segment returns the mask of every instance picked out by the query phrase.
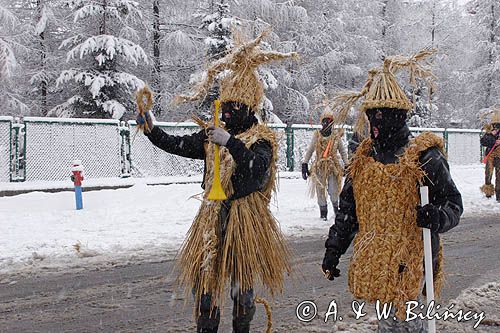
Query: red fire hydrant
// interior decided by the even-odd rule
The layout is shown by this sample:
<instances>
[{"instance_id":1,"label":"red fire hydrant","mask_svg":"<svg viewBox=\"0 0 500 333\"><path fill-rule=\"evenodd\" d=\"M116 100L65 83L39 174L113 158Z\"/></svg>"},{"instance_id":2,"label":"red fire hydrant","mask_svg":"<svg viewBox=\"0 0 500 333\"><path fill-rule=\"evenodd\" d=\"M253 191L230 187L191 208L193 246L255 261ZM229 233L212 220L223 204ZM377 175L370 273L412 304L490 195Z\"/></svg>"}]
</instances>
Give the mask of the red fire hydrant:
<instances>
[{"instance_id":1,"label":"red fire hydrant","mask_svg":"<svg viewBox=\"0 0 500 333\"><path fill-rule=\"evenodd\" d=\"M71 178L74 184L75 191L76 209L79 210L83 208L82 192L82 188L81 186L84 179L83 174L83 167L80 160L75 160L72 164L72 170L71 168L72 173Z\"/></svg>"}]
</instances>

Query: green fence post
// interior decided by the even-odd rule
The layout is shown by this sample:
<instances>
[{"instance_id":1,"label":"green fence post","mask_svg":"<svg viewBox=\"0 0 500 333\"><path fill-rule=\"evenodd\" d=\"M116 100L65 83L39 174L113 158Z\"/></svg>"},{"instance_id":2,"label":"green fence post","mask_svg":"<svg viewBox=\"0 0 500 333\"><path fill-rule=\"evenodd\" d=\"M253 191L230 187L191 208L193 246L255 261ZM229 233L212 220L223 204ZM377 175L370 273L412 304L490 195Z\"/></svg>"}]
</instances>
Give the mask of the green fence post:
<instances>
[{"instance_id":1,"label":"green fence post","mask_svg":"<svg viewBox=\"0 0 500 333\"><path fill-rule=\"evenodd\" d=\"M445 152L448 153L448 140L449 138L447 129L445 128L443 133L443 137L445 145Z\"/></svg>"},{"instance_id":2,"label":"green fence post","mask_svg":"<svg viewBox=\"0 0 500 333\"><path fill-rule=\"evenodd\" d=\"M286 129L287 141L287 166L289 171L294 171L294 133L293 129L289 124Z\"/></svg>"},{"instance_id":3,"label":"green fence post","mask_svg":"<svg viewBox=\"0 0 500 333\"><path fill-rule=\"evenodd\" d=\"M21 177L20 173L21 167L21 162L23 165L25 168L25 148L26 144L24 145L21 158L20 145L20 132L23 126L18 118L16 118L15 123L11 124L11 163L10 182L19 182L25 180L25 172ZM26 143L26 129L24 132L24 142ZM14 134L12 138L12 131Z\"/></svg>"},{"instance_id":4,"label":"green fence post","mask_svg":"<svg viewBox=\"0 0 500 333\"><path fill-rule=\"evenodd\" d=\"M483 147L480 142L479 148L480 150L480 162L481 164L485 156L486 147ZM482 130L481 132L478 133L479 137L479 143L483 134Z\"/></svg>"},{"instance_id":5,"label":"green fence post","mask_svg":"<svg viewBox=\"0 0 500 333\"><path fill-rule=\"evenodd\" d=\"M120 178L127 178L131 176L131 153L130 132L130 128L128 123L122 121L119 126L119 134L121 137L120 153L121 159L122 168L121 169L121 173Z\"/></svg>"},{"instance_id":6,"label":"green fence post","mask_svg":"<svg viewBox=\"0 0 500 333\"><path fill-rule=\"evenodd\" d=\"M13 180L13 176L12 178L14 166L15 161L15 157L13 154L13 144L12 131L13 133L12 121L10 121L9 124L10 125L9 128L9 181L12 182Z\"/></svg>"},{"instance_id":7,"label":"green fence post","mask_svg":"<svg viewBox=\"0 0 500 333\"><path fill-rule=\"evenodd\" d=\"M14 157L13 155L14 161L14 167L13 171L14 177L12 177L12 172L11 175L11 180L17 179L19 175L19 153L18 149L19 145L19 127L15 125L14 130Z\"/></svg>"}]
</instances>

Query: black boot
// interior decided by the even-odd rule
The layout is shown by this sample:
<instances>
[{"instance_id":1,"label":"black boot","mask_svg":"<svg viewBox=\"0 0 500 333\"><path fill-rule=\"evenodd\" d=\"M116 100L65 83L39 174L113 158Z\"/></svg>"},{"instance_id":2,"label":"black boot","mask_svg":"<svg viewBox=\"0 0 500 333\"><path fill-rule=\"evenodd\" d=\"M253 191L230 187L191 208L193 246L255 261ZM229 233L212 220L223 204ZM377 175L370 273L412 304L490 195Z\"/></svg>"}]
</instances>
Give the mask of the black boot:
<instances>
[{"instance_id":1,"label":"black boot","mask_svg":"<svg viewBox=\"0 0 500 333\"><path fill-rule=\"evenodd\" d=\"M327 218L328 210L327 206L320 206L320 218L324 220L325 221L327 221Z\"/></svg>"},{"instance_id":2,"label":"black boot","mask_svg":"<svg viewBox=\"0 0 500 333\"><path fill-rule=\"evenodd\" d=\"M337 216L339 212L339 207L338 203L334 203L333 205L335 216Z\"/></svg>"},{"instance_id":3,"label":"black boot","mask_svg":"<svg viewBox=\"0 0 500 333\"><path fill-rule=\"evenodd\" d=\"M197 333L217 333L220 320L220 311L217 307L211 308L211 296L207 294L201 295L200 306L200 314L197 320Z\"/></svg>"},{"instance_id":4,"label":"black boot","mask_svg":"<svg viewBox=\"0 0 500 333\"><path fill-rule=\"evenodd\" d=\"M237 297L233 299L233 333L249 333L250 329L250 324L254 316L256 310L254 301L253 292L253 288L246 291L237 295Z\"/></svg>"}]
</instances>

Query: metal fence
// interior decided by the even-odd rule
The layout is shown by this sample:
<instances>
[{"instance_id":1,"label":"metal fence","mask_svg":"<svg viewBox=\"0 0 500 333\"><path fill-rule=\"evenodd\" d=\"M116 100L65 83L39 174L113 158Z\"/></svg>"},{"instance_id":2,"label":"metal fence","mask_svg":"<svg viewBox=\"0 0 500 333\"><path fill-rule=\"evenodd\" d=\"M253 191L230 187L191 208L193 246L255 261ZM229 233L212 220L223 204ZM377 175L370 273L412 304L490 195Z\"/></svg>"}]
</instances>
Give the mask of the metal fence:
<instances>
[{"instance_id":1,"label":"metal fence","mask_svg":"<svg viewBox=\"0 0 500 333\"><path fill-rule=\"evenodd\" d=\"M151 144L142 133L138 133L135 122L121 123L115 120L41 118L27 117L20 121L7 117L0 117L0 182L17 181L52 181L69 179L71 162L78 158L84 166L86 178L145 177L174 176L185 176L199 174L203 171L203 162L168 154ZM279 145L279 154L278 167L280 171L298 171L314 131L320 127L296 124L291 126L279 125L269 125L277 134ZM481 159L480 130L447 129L439 128L410 128L414 135L429 130L444 138L450 164L470 164L479 163ZM196 131L200 128L192 123L160 123L155 124L168 134L185 135ZM345 141L351 135L350 129L346 128Z\"/></svg>"},{"instance_id":2,"label":"metal fence","mask_svg":"<svg viewBox=\"0 0 500 333\"><path fill-rule=\"evenodd\" d=\"M69 167L72 161L77 159L83 162L86 178L97 178L120 177L121 162L120 145L120 137L118 128L119 122L115 120L72 119L36 118L24 118L25 129L24 133L25 137L24 151L25 155L25 180L29 181L36 180L54 181L68 179L69 175Z\"/></svg>"},{"instance_id":3,"label":"metal fence","mask_svg":"<svg viewBox=\"0 0 500 333\"><path fill-rule=\"evenodd\" d=\"M131 151L130 159L132 163L132 173L138 176L153 177L164 176L183 175L188 176L203 173L203 162L199 160L194 160L166 153L152 144L146 136L138 132L135 122L130 121ZM160 123L154 124L159 127L168 134L175 135L187 135L195 132L200 129L197 125L190 123Z\"/></svg>"},{"instance_id":4,"label":"metal fence","mask_svg":"<svg viewBox=\"0 0 500 333\"><path fill-rule=\"evenodd\" d=\"M132 174L139 176L150 176L152 177L181 175L188 176L203 173L203 161L194 160L166 153L152 144L143 134L137 134L137 129L135 121L129 121L130 134L131 138L131 161L132 166L131 170ZM283 171L287 170L286 125L279 125L271 124L270 126L276 133L279 145L278 158L278 170ZM200 130L198 126L192 123L179 123L159 122L154 125L161 128L165 133L173 135L188 135Z\"/></svg>"},{"instance_id":5,"label":"metal fence","mask_svg":"<svg viewBox=\"0 0 500 333\"><path fill-rule=\"evenodd\" d=\"M13 118L11 117L0 117L0 182L5 182L10 181L10 175L11 151L11 129Z\"/></svg>"}]
</instances>

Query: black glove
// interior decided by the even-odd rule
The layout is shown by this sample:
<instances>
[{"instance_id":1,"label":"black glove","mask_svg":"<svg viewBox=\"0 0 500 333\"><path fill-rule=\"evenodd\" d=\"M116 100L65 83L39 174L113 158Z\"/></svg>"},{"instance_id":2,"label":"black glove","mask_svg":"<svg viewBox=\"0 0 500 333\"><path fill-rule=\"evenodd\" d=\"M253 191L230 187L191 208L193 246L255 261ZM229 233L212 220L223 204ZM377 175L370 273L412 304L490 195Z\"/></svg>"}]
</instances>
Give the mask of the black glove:
<instances>
[{"instance_id":1,"label":"black glove","mask_svg":"<svg viewBox=\"0 0 500 333\"><path fill-rule=\"evenodd\" d=\"M423 228L427 228L432 230L430 231L438 231L440 226L439 220L440 216L439 208L432 204L427 204L423 206L417 206L417 226Z\"/></svg>"},{"instance_id":2,"label":"black glove","mask_svg":"<svg viewBox=\"0 0 500 333\"><path fill-rule=\"evenodd\" d=\"M304 180L308 180L307 179L310 174L310 173L308 169L308 164L306 163L302 163L302 177Z\"/></svg>"},{"instance_id":3,"label":"black glove","mask_svg":"<svg viewBox=\"0 0 500 333\"><path fill-rule=\"evenodd\" d=\"M322 270L325 275L326 278L332 281L333 281L335 277L339 277L340 275L340 270L335 267L339 264L339 260L340 256L334 251L330 249L327 249L325 253L324 260L323 258Z\"/></svg>"}]
</instances>

